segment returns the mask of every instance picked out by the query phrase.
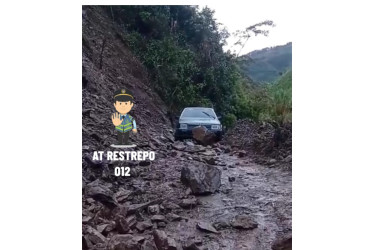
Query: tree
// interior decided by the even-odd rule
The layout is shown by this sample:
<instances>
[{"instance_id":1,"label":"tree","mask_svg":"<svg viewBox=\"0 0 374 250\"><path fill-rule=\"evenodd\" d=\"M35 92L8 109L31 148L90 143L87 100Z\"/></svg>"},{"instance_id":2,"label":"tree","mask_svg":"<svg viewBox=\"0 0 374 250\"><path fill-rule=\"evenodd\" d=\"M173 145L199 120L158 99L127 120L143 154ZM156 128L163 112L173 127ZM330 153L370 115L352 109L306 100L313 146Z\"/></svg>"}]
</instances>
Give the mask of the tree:
<instances>
[{"instance_id":1,"label":"tree","mask_svg":"<svg viewBox=\"0 0 374 250\"><path fill-rule=\"evenodd\" d=\"M237 30L233 35L237 38L237 42L232 46L239 46L240 48L238 53L237 54L238 57L243 48L244 48L250 37L260 35L268 36L269 32L269 30L258 29L260 28L258 27L267 26L273 27L276 25L272 22L274 21L267 20L262 22L252 25L243 30Z\"/></svg>"}]
</instances>

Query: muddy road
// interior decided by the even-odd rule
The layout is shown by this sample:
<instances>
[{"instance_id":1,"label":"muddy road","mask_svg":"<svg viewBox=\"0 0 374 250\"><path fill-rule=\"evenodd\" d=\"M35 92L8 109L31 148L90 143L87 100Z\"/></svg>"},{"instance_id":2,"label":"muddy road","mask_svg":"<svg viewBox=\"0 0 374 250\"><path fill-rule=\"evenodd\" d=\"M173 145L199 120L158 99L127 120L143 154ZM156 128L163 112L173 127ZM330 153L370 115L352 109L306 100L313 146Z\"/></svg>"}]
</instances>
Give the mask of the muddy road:
<instances>
[{"instance_id":1,"label":"muddy road","mask_svg":"<svg viewBox=\"0 0 374 250\"><path fill-rule=\"evenodd\" d=\"M188 142L168 142L155 149L156 159L152 162L119 163L131 167L131 177L115 177L113 169L118 163L102 164L103 168L96 169L96 174L101 175L101 181L111 189L115 195L124 191L128 197L119 201L120 206L129 207L139 204L146 204L146 206L136 211L136 218L137 224L127 232L118 232L118 226L114 216L106 216L109 209L99 202L83 197L85 215L94 218L86 223L88 227L104 228L105 223L113 227L100 232L107 238L100 244L93 245L94 249L111 249L111 238L117 234L128 234L139 239L138 245L141 249L156 249L157 241L155 235L155 229L164 231L167 237L175 241L175 248L172 243L164 249L206 249L212 250L225 249L229 250L240 249L271 249L276 242L291 238L292 217L292 180L291 171L276 167L262 166L253 162L251 156L240 151L231 150L228 146L219 145L205 147ZM221 183L217 191L211 194L199 195L193 194L190 188L181 181L181 175L182 167L196 165L212 166L220 170ZM137 226L142 223L150 224L144 231ZM280 247L274 249L288 249L282 241ZM146 202L157 201L148 206ZM85 237L90 246L90 237ZM145 248L147 243L154 248ZM245 226L253 222L255 226Z\"/></svg>"}]
</instances>

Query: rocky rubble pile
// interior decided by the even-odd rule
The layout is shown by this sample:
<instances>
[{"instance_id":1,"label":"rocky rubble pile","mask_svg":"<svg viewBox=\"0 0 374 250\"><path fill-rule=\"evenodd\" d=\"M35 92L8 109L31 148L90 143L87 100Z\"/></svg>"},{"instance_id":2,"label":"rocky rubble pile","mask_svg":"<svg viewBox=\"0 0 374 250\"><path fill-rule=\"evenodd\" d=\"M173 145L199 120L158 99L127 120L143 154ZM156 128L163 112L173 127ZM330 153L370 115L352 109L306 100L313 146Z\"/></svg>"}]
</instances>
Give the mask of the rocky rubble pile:
<instances>
[{"instance_id":1,"label":"rocky rubble pile","mask_svg":"<svg viewBox=\"0 0 374 250\"><path fill-rule=\"evenodd\" d=\"M236 123L235 127L229 130L224 137L223 142L225 144L231 145L235 149L245 150L249 152L257 162L270 165L279 164L286 165L290 167L292 163L292 124L285 124L281 126L274 124L264 122L262 123L256 123L250 120L244 119L245 120L240 120Z\"/></svg>"},{"instance_id":2,"label":"rocky rubble pile","mask_svg":"<svg viewBox=\"0 0 374 250\"><path fill-rule=\"evenodd\" d=\"M110 171L116 163L110 162L97 162L90 159L89 152L85 155L83 164L86 170L83 174L82 200L83 204L82 219L83 228L82 233L83 249L136 250L203 249L203 242L198 238L182 238L167 232L168 225L190 220L191 219L182 215L183 210L195 209L200 205L197 195L203 195L212 194L220 191L221 181L221 169L216 165L226 165L218 160L218 156L226 151L239 155L241 152L232 151L227 147L219 143L206 147L196 144L191 141L179 142L172 142L159 136L153 139L157 145L158 159L173 157L175 163L185 163L176 174L175 179L164 179L163 169L158 169L158 160L147 165L140 162L128 162L132 169L132 176L128 178L118 178ZM196 230L206 233L220 234L220 230L230 228L241 230L251 230L257 227L257 223L251 218L245 215L236 216L226 227L205 221L196 221ZM164 182L168 182L168 191L159 191ZM151 149L151 145L144 145L144 150Z\"/></svg>"}]
</instances>

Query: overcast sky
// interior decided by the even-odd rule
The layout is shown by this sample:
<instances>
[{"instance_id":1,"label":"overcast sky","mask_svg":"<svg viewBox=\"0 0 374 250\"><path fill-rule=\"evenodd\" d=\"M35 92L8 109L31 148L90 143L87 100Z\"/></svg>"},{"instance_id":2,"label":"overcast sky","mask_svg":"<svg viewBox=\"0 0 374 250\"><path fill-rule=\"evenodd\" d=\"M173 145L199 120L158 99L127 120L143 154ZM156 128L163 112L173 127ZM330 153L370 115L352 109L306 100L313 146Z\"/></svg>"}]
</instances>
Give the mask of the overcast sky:
<instances>
[{"instance_id":1,"label":"overcast sky","mask_svg":"<svg viewBox=\"0 0 374 250\"><path fill-rule=\"evenodd\" d=\"M270 3L264 0L258 0L256 1L250 1L250 3L243 6L239 4L231 4L226 1L218 1L215 3L211 3L207 4L208 7L215 10L215 17L219 23L222 23L230 33L232 33L239 29L242 30L251 25L267 20L272 20L276 26L268 28L270 33L267 37L263 36L251 37L241 52L241 55L249 52L255 50L278 45L282 45L292 41L292 21L289 9L292 7L282 1L272 2ZM225 50L229 49L236 41L236 40L232 38L227 40L228 46L224 47Z\"/></svg>"}]
</instances>

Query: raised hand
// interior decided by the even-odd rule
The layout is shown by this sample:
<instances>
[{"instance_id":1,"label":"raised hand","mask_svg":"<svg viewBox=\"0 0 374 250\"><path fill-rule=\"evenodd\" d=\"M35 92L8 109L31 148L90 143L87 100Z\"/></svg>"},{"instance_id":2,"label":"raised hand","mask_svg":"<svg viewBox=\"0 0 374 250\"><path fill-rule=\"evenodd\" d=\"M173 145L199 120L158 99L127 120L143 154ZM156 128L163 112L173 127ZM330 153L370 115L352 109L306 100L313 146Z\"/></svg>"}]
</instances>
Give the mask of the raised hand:
<instances>
[{"instance_id":1,"label":"raised hand","mask_svg":"<svg viewBox=\"0 0 374 250\"><path fill-rule=\"evenodd\" d=\"M114 126L118 126L123 122L123 118L122 120L119 113L114 113L113 115L112 113L111 119L112 117L112 121L114 125Z\"/></svg>"}]
</instances>

